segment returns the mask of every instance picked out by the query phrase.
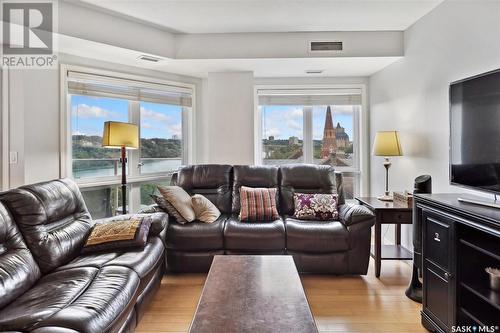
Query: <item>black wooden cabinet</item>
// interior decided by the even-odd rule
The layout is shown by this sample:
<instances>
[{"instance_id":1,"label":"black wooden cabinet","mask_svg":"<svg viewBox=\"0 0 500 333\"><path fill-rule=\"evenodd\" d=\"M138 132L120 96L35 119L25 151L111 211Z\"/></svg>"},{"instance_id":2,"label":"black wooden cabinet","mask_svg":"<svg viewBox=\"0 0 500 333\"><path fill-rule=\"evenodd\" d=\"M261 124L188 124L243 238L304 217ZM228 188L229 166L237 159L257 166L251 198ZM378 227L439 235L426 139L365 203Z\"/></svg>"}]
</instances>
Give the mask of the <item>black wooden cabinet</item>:
<instances>
[{"instance_id":1,"label":"black wooden cabinet","mask_svg":"<svg viewBox=\"0 0 500 333\"><path fill-rule=\"evenodd\" d=\"M479 326L497 331L496 326L500 326L500 292L491 290L485 267L500 267L500 210L458 202L459 194L420 194L415 197L416 218L420 219L422 230L423 303L422 314L422 323L428 330L436 332L455 332L458 326Z\"/></svg>"}]
</instances>

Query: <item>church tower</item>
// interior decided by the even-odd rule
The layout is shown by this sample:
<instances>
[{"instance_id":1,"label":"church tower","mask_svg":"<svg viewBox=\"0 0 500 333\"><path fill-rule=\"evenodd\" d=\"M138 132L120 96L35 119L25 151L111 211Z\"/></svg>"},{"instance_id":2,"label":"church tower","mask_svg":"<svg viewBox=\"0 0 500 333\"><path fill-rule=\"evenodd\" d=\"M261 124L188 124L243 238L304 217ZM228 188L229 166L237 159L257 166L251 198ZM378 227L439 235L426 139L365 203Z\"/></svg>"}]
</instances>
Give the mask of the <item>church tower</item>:
<instances>
[{"instance_id":1,"label":"church tower","mask_svg":"<svg viewBox=\"0 0 500 333\"><path fill-rule=\"evenodd\" d=\"M323 137L321 153L321 158L328 158L332 155L336 154L337 147L336 140L336 131L333 125L333 121L330 106L327 107Z\"/></svg>"}]
</instances>

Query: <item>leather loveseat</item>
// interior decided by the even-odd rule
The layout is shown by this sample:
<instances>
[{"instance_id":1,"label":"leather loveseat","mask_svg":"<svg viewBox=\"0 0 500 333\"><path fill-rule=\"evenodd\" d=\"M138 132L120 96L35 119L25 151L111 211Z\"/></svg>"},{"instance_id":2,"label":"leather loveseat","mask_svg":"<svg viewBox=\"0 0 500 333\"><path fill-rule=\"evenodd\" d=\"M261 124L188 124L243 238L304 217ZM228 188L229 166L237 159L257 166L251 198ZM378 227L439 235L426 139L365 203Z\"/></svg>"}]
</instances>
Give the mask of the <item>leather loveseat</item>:
<instances>
[{"instance_id":1,"label":"leather loveseat","mask_svg":"<svg viewBox=\"0 0 500 333\"><path fill-rule=\"evenodd\" d=\"M152 219L152 225L146 246L142 249L79 255L94 223L101 221L92 221L78 188L72 180L62 179L23 187L0 194L0 332L67 333L132 332L144 311L146 305L159 287L164 270L165 234L166 214L158 213L145 216ZM121 215L118 219L128 218Z\"/></svg>"},{"instance_id":2,"label":"leather loveseat","mask_svg":"<svg viewBox=\"0 0 500 333\"><path fill-rule=\"evenodd\" d=\"M374 223L374 216L366 207L345 202L342 187L342 174L334 172L334 168L329 166L301 165L288 165L277 167L252 166L208 165L196 165L181 168L172 179L172 184L180 186L191 194L203 194L218 207L222 214L218 220L210 224L195 221L187 224L178 224L173 217L169 217L166 237L167 255L167 270L177 272L203 272L208 271L214 255L227 254L292 254L299 272L346 274L366 274L368 266L371 236L371 228ZM278 210L281 217L275 221L253 222L240 222L238 218L240 207L239 190L241 186L278 188ZM306 221L293 218L294 209L293 192L308 193L339 193L339 220L325 221Z\"/></svg>"}]
</instances>

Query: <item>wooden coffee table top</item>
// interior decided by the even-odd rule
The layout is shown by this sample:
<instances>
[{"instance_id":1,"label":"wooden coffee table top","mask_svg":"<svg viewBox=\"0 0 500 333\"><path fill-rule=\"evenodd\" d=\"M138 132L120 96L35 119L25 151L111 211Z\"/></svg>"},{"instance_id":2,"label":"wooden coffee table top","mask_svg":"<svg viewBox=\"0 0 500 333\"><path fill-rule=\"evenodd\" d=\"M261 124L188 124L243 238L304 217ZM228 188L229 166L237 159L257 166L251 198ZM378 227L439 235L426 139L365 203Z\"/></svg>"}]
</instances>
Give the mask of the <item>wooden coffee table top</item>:
<instances>
[{"instance_id":1,"label":"wooden coffee table top","mask_svg":"<svg viewBox=\"0 0 500 333\"><path fill-rule=\"evenodd\" d=\"M289 333L293 332L314 333L318 331L311 312L296 268L291 256L279 256L221 255L215 257L206 280L198 306L189 331L193 333L206 332L257 332L261 333L272 332L280 332Z\"/></svg>"}]
</instances>

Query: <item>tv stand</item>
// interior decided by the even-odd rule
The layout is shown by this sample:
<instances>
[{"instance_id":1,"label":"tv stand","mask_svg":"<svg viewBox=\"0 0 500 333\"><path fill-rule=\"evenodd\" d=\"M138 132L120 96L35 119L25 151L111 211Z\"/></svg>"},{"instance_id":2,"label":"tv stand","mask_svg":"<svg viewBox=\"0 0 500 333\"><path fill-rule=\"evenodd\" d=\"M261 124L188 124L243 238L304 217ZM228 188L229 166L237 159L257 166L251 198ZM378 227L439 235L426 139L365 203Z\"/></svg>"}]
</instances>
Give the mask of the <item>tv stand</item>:
<instances>
[{"instance_id":1,"label":"tv stand","mask_svg":"<svg viewBox=\"0 0 500 333\"><path fill-rule=\"evenodd\" d=\"M485 201L478 199L474 199L458 197L457 201L458 200L460 202L473 204L478 205L485 206L493 208L500 209L500 202L496 200L492 201Z\"/></svg>"},{"instance_id":2,"label":"tv stand","mask_svg":"<svg viewBox=\"0 0 500 333\"><path fill-rule=\"evenodd\" d=\"M462 194L414 194L414 217L422 223L422 251L423 294L422 325L430 331L438 333L455 332L457 327L469 327L471 332L474 326L478 327L477 332L485 332L492 327L500 326L500 292L490 288L489 277L484 268L489 267L500 268L500 210L485 206L465 204L460 198ZM481 197L469 196L467 200L481 201Z\"/></svg>"}]
</instances>

